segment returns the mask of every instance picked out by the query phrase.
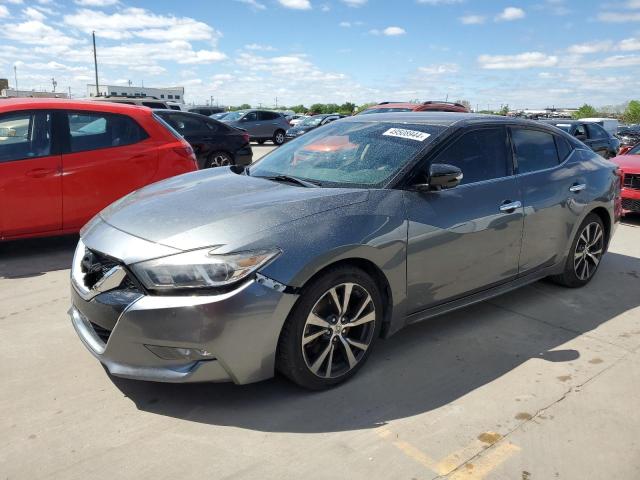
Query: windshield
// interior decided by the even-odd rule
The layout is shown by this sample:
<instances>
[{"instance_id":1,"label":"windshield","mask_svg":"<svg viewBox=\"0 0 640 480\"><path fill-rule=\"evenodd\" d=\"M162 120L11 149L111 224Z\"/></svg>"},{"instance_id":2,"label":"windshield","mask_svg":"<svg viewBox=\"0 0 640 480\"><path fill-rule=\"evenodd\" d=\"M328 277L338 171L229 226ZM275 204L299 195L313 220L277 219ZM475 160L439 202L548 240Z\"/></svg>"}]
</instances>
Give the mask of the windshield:
<instances>
[{"instance_id":1,"label":"windshield","mask_svg":"<svg viewBox=\"0 0 640 480\"><path fill-rule=\"evenodd\" d=\"M385 113L400 112L409 112L414 111L410 108L400 107L397 108L374 108L366 110L360 113L361 114Z\"/></svg>"},{"instance_id":2,"label":"windshield","mask_svg":"<svg viewBox=\"0 0 640 480\"><path fill-rule=\"evenodd\" d=\"M284 145L273 151L251 167L248 173L252 176L271 177L286 175L328 186L343 187L379 188L394 176L445 128L440 126L409 124L401 124L389 122L357 122L350 121L332 123L320 129L315 130Z\"/></svg>"},{"instance_id":3,"label":"windshield","mask_svg":"<svg viewBox=\"0 0 640 480\"><path fill-rule=\"evenodd\" d=\"M305 126L314 127L319 125L326 117L324 116L312 116L314 117L309 117L298 123L298 126Z\"/></svg>"},{"instance_id":4,"label":"windshield","mask_svg":"<svg viewBox=\"0 0 640 480\"><path fill-rule=\"evenodd\" d=\"M234 111L236 112L231 112L226 115L223 119L226 121L237 121L241 119L247 112L248 111Z\"/></svg>"},{"instance_id":5,"label":"windshield","mask_svg":"<svg viewBox=\"0 0 640 480\"><path fill-rule=\"evenodd\" d=\"M227 116L230 113L224 112L222 113L218 113L210 115L210 119L211 118L219 120Z\"/></svg>"}]
</instances>

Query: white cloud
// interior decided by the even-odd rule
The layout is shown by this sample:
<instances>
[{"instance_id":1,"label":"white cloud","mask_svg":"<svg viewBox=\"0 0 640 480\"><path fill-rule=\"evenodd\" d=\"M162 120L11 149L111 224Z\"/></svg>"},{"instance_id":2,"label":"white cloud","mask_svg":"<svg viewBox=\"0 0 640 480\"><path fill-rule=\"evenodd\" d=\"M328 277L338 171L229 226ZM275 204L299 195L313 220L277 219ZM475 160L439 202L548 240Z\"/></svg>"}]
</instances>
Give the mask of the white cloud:
<instances>
[{"instance_id":1,"label":"white cloud","mask_svg":"<svg viewBox=\"0 0 640 480\"><path fill-rule=\"evenodd\" d=\"M525 53L513 55L479 55L478 62L483 69L501 70L512 69L522 69L538 67L550 67L558 64L558 57L554 56L550 56L540 52L525 52Z\"/></svg>"},{"instance_id":2,"label":"white cloud","mask_svg":"<svg viewBox=\"0 0 640 480\"><path fill-rule=\"evenodd\" d=\"M406 34L406 30L400 27L395 26L391 26L386 28L381 32L386 36L398 36Z\"/></svg>"},{"instance_id":3,"label":"white cloud","mask_svg":"<svg viewBox=\"0 0 640 480\"><path fill-rule=\"evenodd\" d=\"M352 7L360 7L366 4L368 0L342 0L347 6Z\"/></svg>"},{"instance_id":4,"label":"white cloud","mask_svg":"<svg viewBox=\"0 0 640 480\"><path fill-rule=\"evenodd\" d=\"M598 42L593 42L573 45L568 48L569 53L580 55L585 54L589 54L602 52L610 50L612 46L612 41L600 41Z\"/></svg>"},{"instance_id":5,"label":"white cloud","mask_svg":"<svg viewBox=\"0 0 640 480\"><path fill-rule=\"evenodd\" d=\"M617 44L617 49L623 51L631 51L640 50L640 38L629 38L621 41Z\"/></svg>"},{"instance_id":6,"label":"white cloud","mask_svg":"<svg viewBox=\"0 0 640 480\"><path fill-rule=\"evenodd\" d=\"M486 16L480 15L470 14L472 15L466 15L459 18L459 19L462 24L469 25L476 25L485 23L486 19Z\"/></svg>"},{"instance_id":7,"label":"white cloud","mask_svg":"<svg viewBox=\"0 0 640 480\"><path fill-rule=\"evenodd\" d=\"M0 5L0 18L4 18L9 16L9 11L6 6L2 5Z\"/></svg>"},{"instance_id":8,"label":"white cloud","mask_svg":"<svg viewBox=\"0 0 640 480\"><path fill-rule=\"evenodd\" d=\"M622 11L618 12L603 12L598 15L598 20L608 23L615 23L636 22L640 22L640 13L623 12Z\"/></svg>"},{"instance_id":9,"label":"white cloud","mask_svg":"<svg viewBox=\"0 0 640 480\"><path fill-rule=\"evenodd\" d=\"M141 8L127 8L112 14L96 10L82 9L70 15L65 15L64 23L88 34L95 30L97 36L117 40L132 38L134 36L151 40L165 41L178 40L216 40L221 34L208 25L188 17L179 17L158 15Z\"/></svg>"},{"instance_id":10,"label":"white cloud","mask_svg":"<svg viewBox=\"0 0 640 480\"><path fill-rule=\"evenodd\" d=\"M33 45L53 45L59 47L67 47L77 42L77 40L67 36L59 30L49 26L38 20L28 20L21 23L5 23L0 30L0 36L4 37L15 42Z\"/></svg>"},{"instance_id":11,"label":"white cloud","mask_svg":"<svg viewBox=\"0 0 640 480\"><path fill-rule=\"evenodd\" d=\"M463 0L417 0L418 3L423 4L434 6L443 5L447 5L463 3L465 1Z\"/></svg>"},{"instance_id":12,"label":"white cloud","mask_svg":"<svg viewBox=\"0 0 640 480\"><path fill-rule=\"evenodd\" d=\"M520 8L514 7L506 7L501 13L496 16L495 21L512 21L522 19L527 15L524 10Z\"/></svg>"},{"instance_id":13,"label":"white cloud","mask_svg":"<svg viewBox=\"0 0 640 480\"><path fill-rule=\"evenodd\" d=\"M446 63L448 64L432 65L423 67L419 67L418 71L425 74L430 75L440 75L453 73L457 73L459 70L459 65L452 63Z\"/></svg>"},{"instance_id":14,"label":"white cloud","mask_svg":"<svg viewBox=\"0 0 640 480\"><path fill-rule=\"evenodd\" d=\"M256 0L235 0L237 1L244 4L249 5L252 9L257 10L265 10L266 6Z\"/></svg>"},{"instance_id":15,"label":"white cloud","mask_svg":"<svg viewBox=\"0 0 640 480\"><path fill-rule=\"evenodd\" d=\"M608 68L615 69L640 65L640 55L616 55L581 65L583 68L596 69Z\"/></svg>"},{"instance_id":16,"label":"white cloud","mask_svg":"<svg viewBox=\"0 0 640 480\"><path fill-rule=\"evenodd\" d=\"M244 49L248 50L259 51L274 51L276 50L273 46L254 43L250 44L244 45Z\"/></svg>"},{"instance_id":17,"label":"white cloud","mask_svg":"<svg viewBox=\"0 0 640 480\"><path fill-rule=\"evenodd\" d=\"M92 7L103 7L115 5L119 3L119 0L74 0L76 4L81 6Z\"/></svg>"},{"instance_id":18,"label":"white cloud","mask_svg":"<svg viewBox=\"0 0 640 480\"><path fill-rule=\"evenodd\" d=\"M309 0L278 0L281 5L287 8L301 10L307 10L312 8L311 4Z\"/></svg>"},{"instance_id":19,"label":"white cloud","mask_svg":"<svg viewBox=\"0 0 640 480\"><path fill-rule=\"evenodd\" d=\"M352 26L351 22L344 21L339 23L339 26L345 28L350 28Z\"/></svg>"}]
</instances>

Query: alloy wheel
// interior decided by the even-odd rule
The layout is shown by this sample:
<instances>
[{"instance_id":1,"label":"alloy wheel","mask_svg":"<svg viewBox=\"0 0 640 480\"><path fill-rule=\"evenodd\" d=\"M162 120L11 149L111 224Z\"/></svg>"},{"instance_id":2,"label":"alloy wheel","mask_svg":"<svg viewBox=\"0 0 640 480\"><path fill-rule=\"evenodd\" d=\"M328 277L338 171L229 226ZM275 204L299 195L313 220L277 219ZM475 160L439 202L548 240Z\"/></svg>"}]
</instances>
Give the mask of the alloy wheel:
<instances>
[{"instance_id":1,"label":"alloy wheel","mask_svg":"<svg viewBox=\"0 0 640 480\"><path fill-rule=\"evenodd\" d=\"M223 153L217 153L212 156L210 160L209 165L211 167L217 167L228 166L231 164L231 160L229 156Z\"/></svg>"},{"instance_id":2,"label":"alloy wheel","mask_svg":"<svg viewBox=\"0 0 640 480\"><path fill-rule=\"evenodd\" d=\"M276 134L275 138L276 142L275 143L279 145L283 143L285 139L285 134L280 132Z\"/></svg>"},{"instance_id":3,"label":"alloy wheel","mask_svg":"<svg viewBox=\"0 0 640 480\"><path fill-rule=\"evenodd\" d=\"M596 222L591 222L584 228L579 237L574 254L574 267L576 275L579 279L584 281L590 279L595 272L601 260L604 247L604 238L602 226Z\"/></svg>"},{"instance_id":4,"label":"alloy wheel","mask_svg":"<svg viewBox=\"0 0 640 480\"><path fill-rule=\"evenodd\" d=\"M333 287L323 294L311 310L306 320L301 341L302 352L306 366L314 375L324 378L337 378L352 370L363 358L373 339L377 318L376 308L371 295L364 287L356 283L344 283Z\"/></svg>"}]
</instances>

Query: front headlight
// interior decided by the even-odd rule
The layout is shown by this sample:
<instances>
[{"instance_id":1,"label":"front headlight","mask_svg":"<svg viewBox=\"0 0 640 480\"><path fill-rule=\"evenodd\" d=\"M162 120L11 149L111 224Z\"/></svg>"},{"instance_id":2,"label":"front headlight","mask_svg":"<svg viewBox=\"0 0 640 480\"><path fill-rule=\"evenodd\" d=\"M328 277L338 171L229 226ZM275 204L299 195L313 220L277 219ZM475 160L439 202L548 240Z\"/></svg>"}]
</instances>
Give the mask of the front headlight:
<instances>
[{"instance_id":1,"label":"front headlight","mask_svg":"<svg viewBox=\"0 0 640 480\"><path fill-rule=\"evenodd\" d=\"M131 268L140 281L150 290L189 289L196 289L227 286L241 280L262 267L281 253L279 249L240 252L225 254L216 254L210 248L188 252L133 264Z\"/></svg>"}]
</instances>

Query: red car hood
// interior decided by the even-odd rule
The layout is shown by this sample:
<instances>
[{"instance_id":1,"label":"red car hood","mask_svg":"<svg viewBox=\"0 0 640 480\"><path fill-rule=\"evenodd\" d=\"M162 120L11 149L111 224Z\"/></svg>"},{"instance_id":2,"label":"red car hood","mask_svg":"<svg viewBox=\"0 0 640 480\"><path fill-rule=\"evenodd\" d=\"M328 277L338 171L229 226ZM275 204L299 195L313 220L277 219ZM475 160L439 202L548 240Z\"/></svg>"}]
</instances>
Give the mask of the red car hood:
<instances>
[{"instance_id":1,"label":"red car hood","mask_svg":"<svg viewBox=\"0 0 640 480\"><path fill-rule=\"evenodd\" d=\"M610 159L610 161L616 164L626 173L640 173L640 155L622 155L614 158Z\"/></svg>"}]
</instances>

